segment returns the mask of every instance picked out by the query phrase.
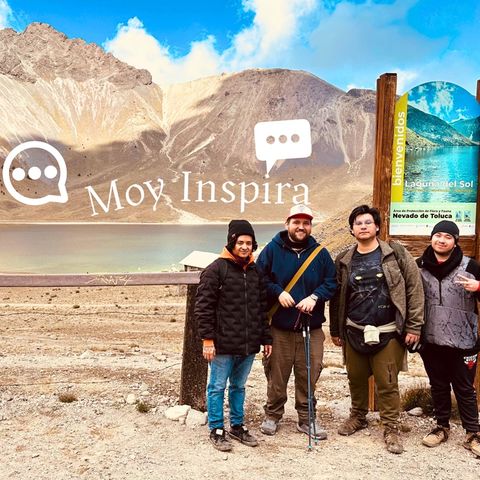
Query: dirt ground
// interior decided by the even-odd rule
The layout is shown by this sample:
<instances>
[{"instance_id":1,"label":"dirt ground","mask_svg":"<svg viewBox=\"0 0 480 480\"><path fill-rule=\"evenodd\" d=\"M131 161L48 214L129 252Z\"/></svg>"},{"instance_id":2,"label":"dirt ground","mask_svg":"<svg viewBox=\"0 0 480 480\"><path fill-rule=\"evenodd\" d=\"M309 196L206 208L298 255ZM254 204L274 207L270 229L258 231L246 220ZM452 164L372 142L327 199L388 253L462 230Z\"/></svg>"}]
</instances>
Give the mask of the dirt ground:
<instances>
[{"instance_id":1,"label":"dirt ground","mask_svg":"<svg viewBox=\"0 0 480 480\"><path fill-rule=\"evenodd\" d=\"M2 450L0 479L200 479L204 478L257 479L368 479L372 478L475 479L480 478L480 461L461 446L463 432L460 426L454 427L449 441L436 449L428 449L420 444L422 436L432 425L431 418L402 415L403 420L412 430L404 435L406 453L394 456L385 451L377 414L369 414L371 427L350 437L341 437L336 432L338 423L348 415L349 401L347 379L341 364L341 353L327 340L324 370L317 388L320 421L330 436L308 452L307 436L296 432L292 382L286 414L276 437L266 437L259 432L266 386L259 356L247 384L247 424L261 442L255 449L235 443L233 452L227 454L216 451L209 442L207 426L193 428L166 419L163 411L178 402L185 301L178 287L105 287L101 288L0 289L0 439ZM409 374L401 374L401 389L427 382L419 357L412 355ZM143 414L125 400L131 393L153 408ZM60 402L60 396L69 392L76 399L71 403Z\"/></svg>"}]
</instances>

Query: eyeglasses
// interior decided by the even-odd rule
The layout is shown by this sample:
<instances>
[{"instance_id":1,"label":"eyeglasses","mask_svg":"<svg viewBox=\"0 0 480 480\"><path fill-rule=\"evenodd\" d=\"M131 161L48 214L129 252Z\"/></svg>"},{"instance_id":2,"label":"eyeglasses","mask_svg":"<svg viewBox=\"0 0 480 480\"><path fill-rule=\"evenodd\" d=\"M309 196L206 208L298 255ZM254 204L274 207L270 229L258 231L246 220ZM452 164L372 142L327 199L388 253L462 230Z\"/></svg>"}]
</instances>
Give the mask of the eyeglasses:
<instances>
[{"instance_id":1,"label":"eyeglasses","mask_svg":"<svg viewBox=\"0 0 480 480\"><path fill-rule=\"evenodd\" d=\"M375 223L373 220L367 220L363 222L357 221L355 221L354 224L356 226L363 226L361 225L369 226Z\"/></svg>"}]
</instances>

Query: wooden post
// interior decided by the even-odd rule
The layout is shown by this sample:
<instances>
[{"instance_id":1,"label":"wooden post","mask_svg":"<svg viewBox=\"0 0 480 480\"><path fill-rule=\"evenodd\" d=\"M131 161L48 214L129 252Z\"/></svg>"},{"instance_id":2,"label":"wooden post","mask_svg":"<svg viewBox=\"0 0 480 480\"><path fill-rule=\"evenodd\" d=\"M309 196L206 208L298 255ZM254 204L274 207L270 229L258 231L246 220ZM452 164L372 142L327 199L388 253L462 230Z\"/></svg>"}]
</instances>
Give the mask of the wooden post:
<instances>
[{"instance_id":1,"label":"wooden post","mask_svg":"<svg viewBox=\"0 0 480 480\"><path fill-rule=\"evenodd\" d=\"M476 257L477 261L480 261L480 196L480 189L478 184L480 180L480 158L478 158L479 167L478 172L479 172L477 182L477 197L476 220L476 228L475 232L476 236L476 243L475 247ZM477 393L477 404L480 405L480 369L478 366L478 358L480 355L479 353L477 356L477 370L476 374L475 385ZM480 104L480 80L477 80L477 84L476 99ZM480 317L478 320L478 327L480 332Z\"/></svg>"},{"instance_id":2,"label":"wooden post","mask_svg":"<svg viewBox=\"0 0 480 480\"><path fill-rule=\"evenodd\" d=\"M180 404L186 404L197 410L206 411L206 391L208 368L208 364L204 359L202 353L202 342L198 335L195 323L194 313L195 299L197 289L197 285L188 285L187 290L186 313L184 331L184 339L182 357L181 382L180 391ZM186 267L187 270L192 267Z\"/></svg>"},{"instance_id":3,"label":"wooden post","mask_svg":"<svg viewBox=\"0 0 480 480\"><path fill-rule=\"evenodd\" d=\"M394 119L396 96L397 75L393 73L384 73L377 81L377 104L376 127L375 166L373 184L373 206L379 208L382 219L382 223L379 236L382 240L388 240L391 191L392 165L394 127Z\"/></svg>"},{"instance_id":4,"label":"wooden post","mask_svg":"<svg viewBox=\"0 0 480 480\"><path fill-rule=\"evenodd\" d=\"M382 219L382 223L379 236L382 240L388 240L391 190L392 162L394 127L394 119L396 96L397 75L393 73L386 73L377 78L377 85L376 132L375 163L373 189L373 206L379 208ZM377 405L375 391L375 383L372 375L369 379L369 409L375 411Z\"/></svg>"}]
</instances>

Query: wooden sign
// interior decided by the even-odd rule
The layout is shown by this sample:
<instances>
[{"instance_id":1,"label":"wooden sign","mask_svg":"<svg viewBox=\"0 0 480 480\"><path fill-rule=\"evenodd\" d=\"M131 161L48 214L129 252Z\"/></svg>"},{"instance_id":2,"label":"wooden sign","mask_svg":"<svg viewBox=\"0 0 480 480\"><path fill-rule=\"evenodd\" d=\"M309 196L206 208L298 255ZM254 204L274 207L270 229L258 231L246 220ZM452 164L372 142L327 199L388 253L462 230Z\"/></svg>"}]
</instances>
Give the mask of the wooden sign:
<instances>
[{"instance_id":1,"label":"wooden sign","mask_svg":"<svg viewBox=\"0 0 480 480\"><path fill-rule=\"evenodd\" d=\"M380 238L387 241L393 239L404 245L413 256L420 256L430 242L430 235L390 235L390 216L393 168L392 170L394 150L395 117L397 76L393 73L384 73L377 81L377 95L376 140L373 194L373 205L379 209L383 220L380 231ZM480 260L480 190L477 185L476 202L476 217L474 235L462 235L459 243L465 255ZM477 374L475 382L477 392L480 391L480 369L477 369ZM480 79L477 83L476 99L480 103ZM477 167L477 178L480 178L480 158ZM374 404L373 395L370 395L370 408Z\"/></svg>"}]
</instances>

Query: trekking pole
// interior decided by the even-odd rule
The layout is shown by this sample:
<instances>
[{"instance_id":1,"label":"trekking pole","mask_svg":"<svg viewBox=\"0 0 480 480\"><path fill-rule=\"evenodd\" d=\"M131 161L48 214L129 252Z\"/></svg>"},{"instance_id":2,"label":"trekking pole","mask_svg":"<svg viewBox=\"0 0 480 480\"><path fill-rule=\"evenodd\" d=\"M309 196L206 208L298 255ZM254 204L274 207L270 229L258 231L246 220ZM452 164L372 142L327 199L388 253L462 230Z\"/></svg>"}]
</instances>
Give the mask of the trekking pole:
<instances>
[{"instance_id":1,"label":"trekking pole","mask_svg":"<svg viewBox=\"0 0 480 480\"><path fill-rule=\"evenodd\" d=\"M309 452L312 448L312 424L313 426L313 432L315 443L317 443L316 436L316 427L314 422L313 413L313 408L311 394L311 379L310 374L311 370L310 349L310 320L306 314L305 317L302 332L303 333L305 354L307 373L307 394L308 416L308 434L309 442L308 446Z\"/></svg>"},{"instance_id":2,"label":"trekking pole","mask_svg":"<svg viewBox=\"0 0 480 480\"><path fill-rule=\"evenodd\" d=\"M310 368L310 372L308 378L308 397L310 405L311 417L311 424L313 427L313 436L315 445L317 445L319 441L317 437L316 426L316 417L314 409L315 408L314 401L314 397L310 374L311 372L311 343L310 320L311 314L307 314L307 334L308 356L308 360Z\"/></svg>"}]
</instances>

